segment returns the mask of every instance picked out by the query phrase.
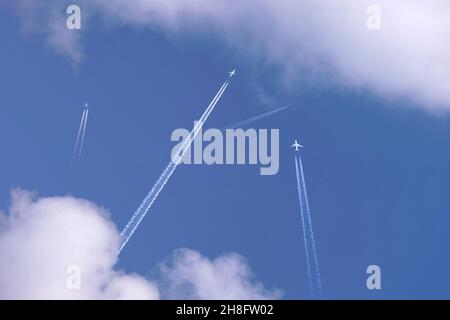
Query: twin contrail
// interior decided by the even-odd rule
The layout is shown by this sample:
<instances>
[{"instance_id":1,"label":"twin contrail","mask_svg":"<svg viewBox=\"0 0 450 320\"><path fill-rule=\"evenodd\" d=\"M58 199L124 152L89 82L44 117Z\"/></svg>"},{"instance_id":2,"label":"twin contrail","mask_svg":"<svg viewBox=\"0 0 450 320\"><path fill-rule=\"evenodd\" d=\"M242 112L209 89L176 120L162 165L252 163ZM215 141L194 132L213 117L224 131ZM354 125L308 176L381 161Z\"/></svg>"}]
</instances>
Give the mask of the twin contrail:
<instances>
[{"instance_id":1,"label":"twin contrail","mask_svg":"<svg viewBox=\"0 0 450 320\"><path fill-rule=\"evenodd\" d=\"M295 157L296 174L297 180L297 186L299 197L299 202L301 218L303 235L304 240L305 252L307 267L308 278L310 287L311 296L314 296L314 289L313 280L311 272L311 264L309 254L308 241L307 237L306 224L305 216L303 208L304 208L304 201L302 195L303 192L301 182L302 181L300 177L299 168L297 157Z\"/></svg>"},{"instance_id":2,"label":"twin contrail","mask_svg":"<svg viewBox=\"0 0 450 320\"><path fill-rule=\"evenodd\" d=\"M301 156L296 152L295 158L296 174L300 209L303 231L303 235L305 243L305 252L307 265L307 269L311 292L312 297L314 298L317 291L317 296L322 299L323 297L323 293L317 252L314 233L313 229L310 209L307 192L303 168ZM311 262L309 248L311 246L312 255L312 260ZM313 277L312 268L314 272L314 276Z\"/></svg>"},{"instance_id":3,"label":"twin contrail","mask_svg":"<svg viewBox=\"0 0 450 320\"><path fill-rule=\"evenodd\" d=\"M73 151L72 161L76 159L81 160L81 157L84 145L85 136L87 123L89 112L88 105L86 105L86 106L83 110L82 116L75 144Z\"/></svg>"},{"instance_id":4,"label":"twin contrail","mask_svg":"<svg viewBox=\"0 0 450 320\"><path fill-rule=\"evenodd\" d=\"M299 154L299 160L303 189L305 202L306 214L308 222L309 228L310 237L311 241L312 253L314 261L315 270L319 296L321 298L323 297L321 277L318 260L318 256L317 252L315 239L310 209L305 180L301 156Z\"/></svg>"},{"instance_id":5,"label":"twin contrail","mask_svg":"<svg viewBox=\"0 0 450 320\"><path fill-rule=\"evenodd\" d=\"M192 143L220 99L230 83L230 79L224 82L224 83L203 114L198 122L197 121L193 129L190 133L189 138L184 141L181 146L175 159L172 159L143 201L121 233L122 242L119 250L117 254L119 255L128 242L139 225L142 221L164 187L190 147Z\"/></svg>"},{"instance_id":6,"label":"twin contrail","mask_svg":"<svg viewBox=\"0 0 450 320\"><path fill-rule=\"evenodd\" d=\"M257 115L246 120L238 122L223 128L222 130L231 129L233 129L244 126L248 124L258 120L266 117L284 110L290 107L291 107L291 105L287 105L282 107L281 107L267 112L259 115Z\"/></svg>"}]
</instances>

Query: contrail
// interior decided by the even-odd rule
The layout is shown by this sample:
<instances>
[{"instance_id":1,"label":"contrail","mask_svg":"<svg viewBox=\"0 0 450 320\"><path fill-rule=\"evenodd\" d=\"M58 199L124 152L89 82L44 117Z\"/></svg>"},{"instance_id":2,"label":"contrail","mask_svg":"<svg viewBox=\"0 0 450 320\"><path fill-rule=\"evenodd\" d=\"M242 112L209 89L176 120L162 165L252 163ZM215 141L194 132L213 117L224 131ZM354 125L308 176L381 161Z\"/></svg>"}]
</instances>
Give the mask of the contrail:
<instances>
[{"instance_id":1,"label":"contrail","mask_svg":"<svg viewBox=\"0 0 450 320\"><path fill-rule=\"evenodd\" d=\"M75 159L75 156L77 152L79 144L79 142L82 130L83 130L84 122L86 111L86 109L84 109L82 113L82 117L81 119L79 128L76 140L73 151L73 157L71 158Z\"/></svg>"},{"instance_id":2,"label":"contrail","mask_svg":"<svg viewBox=\"0 0 450 320\"><path fill-rule=\"evenodd\" d=\"M85 115L84 124L82 132L82 136L80 145L79 154L79 160L81 160L82 151L83 151L85 137L87 122L89 113L89 109L87 109Z\"/></svg>"},{"instance_id":3,"label":"contrail","mask_svg":"<svg viewBox=\"0 0 450 320\"><path fill-rule=\"evenodd\" d=\"M306 212L307 222L309 234L311 242L312 254L313 258L315 275L317 283L317 287L319 298L323 298L323 291L322 287L321 276L319 267L317 251L316 246L314 233L308 197L303 168L301 156L299 154L296 159L296 165L300 167L301 184L303 192L304 200L304 205Z\"/></svg>"},{"instance_id":4,"label":"contrail","mask_svg":"<svg viewBox=\"0 0 450 320\"><path fill-rule=\"evenodd\" d=\"M170 162L143 201L121 233L122 243L117 255L119 255L128 242L139 225L142 221L149 210L164 187L190 147L192 143L218 102L228 86L230 82L228 79L222 86L207 108L204 112L199 121L197 121L189 136L189 138L184 141L179 150L178 156Z\"/></svg>"},{"instance_id":5,"label":"contrail","mask_svg":"<svg viewBox=\"0 0 450 320\"><path fill-rule=\"evenodd\" d=\"M308 278L310 287L311 296L314 297L314 293L312 276L311 271L311 265L310 261L308 243L306 231L306 224L304 210L304 206L303 202L304 202L302 194L303 194L301 183L301 180L299 174L299 164L296 156L295 159L296 173L297 181L297 185L299 201L302 224L304 242L307 267Z\"/></svg>"},{"instance_id":6,"label":"contrail","mask_svg":"<svg viewBox=\"0 0 450 320\"><path fill-rule=\"evenodd\" d=\"M262 114L255 116L243 121L239 122L236 123L223 128L222 130L230 129L234 129L240 127L241 127L250 123L266 117L279 112L288 108L292 106L291 105L287 105Z\"/></svg>"}]
</instances>

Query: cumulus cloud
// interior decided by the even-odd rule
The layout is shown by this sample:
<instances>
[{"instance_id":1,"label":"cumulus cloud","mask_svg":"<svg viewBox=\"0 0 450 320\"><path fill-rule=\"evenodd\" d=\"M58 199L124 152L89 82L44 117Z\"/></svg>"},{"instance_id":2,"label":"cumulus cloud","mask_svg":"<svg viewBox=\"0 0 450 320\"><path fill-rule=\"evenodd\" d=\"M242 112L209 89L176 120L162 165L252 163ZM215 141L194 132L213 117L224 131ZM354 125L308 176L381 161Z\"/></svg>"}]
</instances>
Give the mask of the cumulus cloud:
<instances>
[{"instance_id":1,"label":"cumulus cloud","mask_svg":"<svg viewBox=\"0 0 450 320\"><path fill-rule=\"evenodd\" d=\"M308 77L312 79L333 79L333 83L354 88L369 89L382 96L391 98L406 98L433 112L442 112L450 110L450 44L448 40L450 35L450 3L446 0L425 1L421 0L342 0L338 1L320 0L260 0L252 1L204 0L76 0L90 16L101 17L109 23L122 25L160 27L170 32L196 32L213 31L235 45L283 67L286 75ZM64 26L54 27L59 15L64 13L62 6L68 2L51 0L46 1L8 0L24 15L23 21L43 20L40 30L45 30L48 43L58 51L78 61L82 55L78 37L61 30ZM374 3L381 9L381 30L372 31L367 28L367 8ZM61 10L47 10L56 6Z\"/></svg>"},{"instance_id":2,"label":"cumulus cloud","mask_svg":"<svg viewBox=\"0 0 450 320\"><path fill-rule=\"evenodd\" d=\"M159 297L159 293L155 285L136 275L129 275L113 270L120 238L114 225L109 219L106 211L90 202L69 197L37 198L27 191L15 190L12 194L12 203L8 215L1 219L0 236L0 299L120 299L155 299ZM80 285L73 287L68 281L79 274ZM75 267L77 274L70 270Z\"/></svg>"},{"instance_id":3,"label":"cumulus cloud","mask_svg":"<svg viewBox=\"0 0 450 320\"><path fill-rule=\"evenodd\" d=\"M171 261L164 263L161 268L164 292L167 297L175 299L250 299L254 300L271 299L277 299L281 297L281 292L277 290L270 291L265 289L261 283L255 283L251 281L253 277L252 273L243 257L232 253L223 255L213 260L204 257L195 251L187 249L179 249L173 255Z\"/></svg>"},{"instance_id":4,"label":"cumulus cloud","mask_svg":"<svg viewBox=\"0 0 450 320\"><path fill-rule=\"evenodd\" d=\"M170 266L165 264L161 267L161 273L155 279L150 280L136 274L127 274L115 268L120 240L120 236L115 226L111 221L106 210L91 202L69 196L40 198L29 192L15 189L12 193L11 205L8 213L0 213L0 299L157 299L161 297L160 291L164 292L163 298L180 297L206 299L212 298L249 299L276 297L260 284L252 282L250 269L242 258L236 255L226 255L212 261L191 250L176 251ZM176 291L185 288L194 288L187 294ZM159 290L160 283L171 290Z\"/></svg>"}]
</instances>

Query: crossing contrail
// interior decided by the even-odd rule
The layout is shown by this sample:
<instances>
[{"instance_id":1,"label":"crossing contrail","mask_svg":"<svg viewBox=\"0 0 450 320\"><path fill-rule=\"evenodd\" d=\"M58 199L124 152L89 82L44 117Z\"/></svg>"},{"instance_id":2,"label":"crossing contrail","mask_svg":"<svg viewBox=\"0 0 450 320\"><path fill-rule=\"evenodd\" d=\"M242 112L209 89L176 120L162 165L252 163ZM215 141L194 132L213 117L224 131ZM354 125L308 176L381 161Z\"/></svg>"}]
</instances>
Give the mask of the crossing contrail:
<instances>
[{"instance_id":1,"label":"crossing contrail","mask_svg":"<svg viewBox=\"0 0 450 320\"><path fill-rule=\"evenodd\" d=\"M300 206L304 236L306 256L308 267L308 274L310 278L310 286L312 290L312 295L314 298L314 293L316 288L319 298L323 298L323 292L317 252L313 227L309 203L306 186L302 162L301 156L297 153L295 157L296 172ZM309 255L309 245L311 248L313 261L312 261L315 277L315 281L312 281L311 272L311 263ZM310 243L308 246L308 238L305 232L309 232L309 237Z\"/></svg>"},{"instance_id":2,"label":"crossing contrail","mask_svg":"<svg viewBox=\"0 0 450 320\"><path fill-rule=\"evenodd\" d=\"M305 202L306 214L308 222L309 228L310 237L311 241L312 253L314 261L315 270L319 296L321 298L323 298L323 293L321 280L321 276L319 267L318 258L314 233L312 222L310 209L305 180L302 162L301 156L298 155L300 167L300 171L302 180L303 189Z\"/></svg>"},{"instance_id":3,"label":"crossing contrail","mask_svg":"<svg viewBox=\"0 0 450 320\"><path fill-rule=\"evenodd\" d=\"M297 185L298 193L301 218L303 233L306 260L308 277L310 288L311 296L314 297L313 281L311 271L310 255L309 253L308 242L307 238L306 223L304 209L303 210L304 206L303 192L301 184L301 179L299 175L299 166L298 161L296 156L295 159L296 173L297 181Z\"/></svg>"},{"instance_id":4,"label":"crossing contrail","mask_svg":"<svg viewBox=\"0 0 450 320\"><path fill-rule=\"evenodd\" d=\"M172 159L143 201L121 233L122 243L117 255L119 255L130 239L142 221L175 170L182 160L187 151L189 150L192 143L218 102L230 83L230 80L226 80L203 114L190 133L189 138L183 142L175 159Z\"/></svg>"},{"instance_id":5,"label":"crossing contrail","mask_svg":"<svg viewBox=\"0 0 450 320\"><path fill-rule=\"evenodd\" d=\"M290 107L291 107L291 105L288 105L281 107L267 112L259 115L257 115L246 120L238 122L223 128L222 130L231 129L233 129L244 126L248 124L253 122L284 110Z\"/></svg>"}]
</instances>

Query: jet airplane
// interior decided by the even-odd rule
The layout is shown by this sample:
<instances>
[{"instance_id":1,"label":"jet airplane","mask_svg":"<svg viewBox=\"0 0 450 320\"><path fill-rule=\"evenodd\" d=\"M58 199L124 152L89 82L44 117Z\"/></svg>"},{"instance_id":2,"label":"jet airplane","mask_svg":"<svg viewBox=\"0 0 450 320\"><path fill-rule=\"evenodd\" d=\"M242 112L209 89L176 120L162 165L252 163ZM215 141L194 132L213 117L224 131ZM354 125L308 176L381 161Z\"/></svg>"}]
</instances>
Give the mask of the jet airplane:
<instances>
[{"instance_id":1,"label":"jet airplane","mask_svg":"<svg viewBox=\"0 0 450 320\"><path fill-rule=\"evenodd\" d=\"M295 139L294 143L291 147L295 148L295 151L298 152L299 150L299 148L303 148L303 146L298 143L297 139Z\"/></svg>"}]
</instances>

